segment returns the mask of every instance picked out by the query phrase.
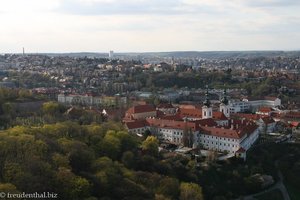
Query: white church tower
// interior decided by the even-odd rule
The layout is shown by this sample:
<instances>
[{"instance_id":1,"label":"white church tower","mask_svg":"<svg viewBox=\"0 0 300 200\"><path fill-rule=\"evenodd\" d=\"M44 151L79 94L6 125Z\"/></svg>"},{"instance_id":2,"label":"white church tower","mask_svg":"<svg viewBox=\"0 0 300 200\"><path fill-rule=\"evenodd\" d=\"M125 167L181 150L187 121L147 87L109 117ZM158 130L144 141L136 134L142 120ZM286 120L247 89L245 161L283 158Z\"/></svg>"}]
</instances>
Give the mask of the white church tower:
<instances>
[{"instance_id":1,"label":"white church tower","mask_svg":"<svg viewBox=\"0 0 300 200\"><path fill-rule=\"evenodd\" d=\"M203 101L202 112L202 118L205 119L212 118L212 111L211 104L209 99L208 86L206 86L206 92L205 96L206 96L204 103Z\"/></svg>"},{"instance_id":2,"label":"white church tower","mask_svg":"<svg viewBox=\"0 0 300 200\"><path fill-rule=\"evenodd\" d=\"M220 112L224 113L225 116L229 118L230 116L230 108L229 103L227 97L226 89L224 89L223 94L223 96L221 100L220 108Z\"/></svg>"}]
</instances>

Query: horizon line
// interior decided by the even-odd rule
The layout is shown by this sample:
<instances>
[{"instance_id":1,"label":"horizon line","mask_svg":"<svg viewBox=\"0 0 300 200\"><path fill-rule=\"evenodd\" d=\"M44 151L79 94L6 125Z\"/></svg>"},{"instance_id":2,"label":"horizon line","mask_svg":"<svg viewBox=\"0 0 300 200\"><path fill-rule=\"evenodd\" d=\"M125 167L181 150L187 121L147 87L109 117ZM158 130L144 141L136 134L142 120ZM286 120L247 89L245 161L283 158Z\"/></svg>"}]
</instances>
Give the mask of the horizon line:
<instances>
[{"instance_id":1,"label":"horizon line","mask_svg":"<svg viewBox=\"0 0 300 200\"><path fill-rule=\"evenodd\" d=\"M217 52L296 52L300 51L300 49L296 50L202 50L181 50L161 51L117 51L111 50L114 51L114 54L128 54L133 53L131 54L136 54L159 53L167 53L186 52L202 53ZM69 54L84 53L103 54L109 54L110 49L109 51L105 52L89 51L76 51L56 52L25 52L25 54ZM23 54L23 52L21 51L19 52L9 52L11 53L5 52L1 52L0 54Z\"/></svg>"}]
</instances>

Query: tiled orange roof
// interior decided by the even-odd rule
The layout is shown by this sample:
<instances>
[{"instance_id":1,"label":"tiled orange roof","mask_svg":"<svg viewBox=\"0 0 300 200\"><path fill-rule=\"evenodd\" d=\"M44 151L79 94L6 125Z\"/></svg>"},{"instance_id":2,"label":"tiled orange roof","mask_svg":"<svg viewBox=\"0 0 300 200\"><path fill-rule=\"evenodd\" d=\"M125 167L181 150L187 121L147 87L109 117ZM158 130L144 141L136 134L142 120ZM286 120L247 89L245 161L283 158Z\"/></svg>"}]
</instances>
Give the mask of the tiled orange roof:
<instances>
[{"instance_id":1,"label":"tiled orange roof","mask_svg":"<svg viewBox=\"0 0 300 200\"><path fill-rule=\"evenodd\" d=\"M278 98L276 97L266 96L264 99L267 100L274 101Z\"/></svg>"},{"instance_id":2,"label":"tiled orange roof","mask_svg":"<svg viewBox=\"0 0 300 200\"><path fill-rule=\"evenodd\" d=\"M204 126L211 126L209 127L217 126L217 123L211 118L207 118L209 119L204 119L193 121L198 125L196 125L197 127Z\"/></svg>"},{"instance_id":3,"label":"tiled orange roof","mask_svg":"<svg viewBox=\"0 0 300 200\"><path fill-rule=\"evenodd\" d=\"M159 119L151 118L147 118L146 120L149 125L152 126L163 128L180 129L190 128L191 129L194 131L197 129L196 124L193 122L188 122L171 120Z\"/></svg>"},{"instance_id":4,"label":"tiled orange roof","mask_svg":"<svg viewBox=\"0 0 300 200\"><path fill-rule=\"evenodd\" d=\"M243 118L249 120L259 120L261 117L261 115L255 114L239 113L234 113L232 114L231 115L231 116L239 118Z\"/></svg>"},{"instance_id":5,"label":"tiled orange roof","mask_svg":"<svg viewBox=\"0 0 300 200\"><path fill-rule=\"evenodd\" d=\"M179 111L179 113L182 118L185 117L200 118L202 118L202 110L200 109L193 108L195 109L180 108Z\"/></svg>"},{"instance_id":6,"label":"tiled orange roof","mask_svg":"<svg viewBox=\"0 0 300 200\"><path fill-rule=\"evenodd\" d=\"M200 132L204 134L209 135L220 137L227 138L240 139L243 135L236 130L231 129L227 129L218 127L211 127L201 126L200 131Z\"/></svg>"},{"instance_id":7,"label":"tiled orange roof","mask_svg":"<svg viewBox=\"0 0 300 200\"><path fill-rule=\"evenodd\" d=\"M152 112L157 110L153 107L154 106L149 105L136 105L138 106L134 106L133 109L133 113L137 113Z\"/></svg>"},{"instance_id":8,"label":"tiled orange roof","mask_svg":"<svg viewBox=\"0 0 300 200\"><path fill-rule=\"evenodd\" d=\"M225 127L209 126L201 126L201 129L204 134L207 134L215 136L230 138L234 138L237 139L241 138L246 134L252 134L258 127L255 123L247 120L235 120L231 119L229 122L229 125Z\"/></svg>"},{"instance_id":9,"label":"tiled orange roof","mask_svg":"<svg viewBox=\"0 0 300 200\"><path fill-rule=\"evenodd\" d=\"M126 113L129 114L134 114L138 113L151 112L156 111L156 110L153 106L146 104L148 105L140 105L134 106L128 109Z\"/></svg>"},{"instance_id":10,"label":"tiled orange roof","mask_svg":"<svg viewBox=\"0 0 300 200\"><path fill-rule=\"evenodd\" d=\"M290 118L300 118L300 112L288 112L290 113L286 113L285 116L285 117Z\"/></svg>"},{"instance_id":11,"label":"tiled orange roof","mask_svg":"<svg viewBox=\"0 0 300 200\"><path fill-rule=\"evenodd\" d=\"M161 118L161 119L172 120L179 121L183 121L183 120L180 116L179 114L174 114L176 115L166 115L162 117Z\"/></svg>"},{"instance_id":12,"label":"tiled orange roof","mask_svg":"<svg viewBox=\"0 0 300 200\"><path fill-rule=\"evenodd\" d=\"M129 130L130 129L142 128L146 126L146 122L144 119L143 121L139 121L127 122L125 124Z\"/></svg>"},{"instance_id":13,"label":"tiled orange roof","mask_svg":"<svg viewBox=\"0 0 300 200\"><path fill-rule=\"evenodd\" d=\"M272 108L268 107L261 107L260 109L259 107L259 112L266 113L268 113L272 111Z\"/></svg>"},{"instance_id":14,"label":"tiled orange roof","mask_svg":"<svg viewBox=\"0 0 300 200\"><path fill-rule=\"evenodd\" d=\"M227 120L228 119L224 114L223 112L222 112L217 111L213 112L213 119L220 120Z\"/></svg>"}]
</instances>

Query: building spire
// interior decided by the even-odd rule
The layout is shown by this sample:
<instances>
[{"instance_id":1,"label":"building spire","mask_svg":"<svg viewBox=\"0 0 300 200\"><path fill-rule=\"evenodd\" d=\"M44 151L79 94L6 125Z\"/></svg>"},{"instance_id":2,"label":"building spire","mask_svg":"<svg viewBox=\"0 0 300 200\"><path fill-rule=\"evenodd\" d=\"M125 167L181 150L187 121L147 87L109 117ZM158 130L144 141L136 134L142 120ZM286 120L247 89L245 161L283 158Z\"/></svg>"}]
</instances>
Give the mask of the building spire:
<instances>
[{"instance_id":1,"label":"building spire","mask_svg":"<svg viewBox=\"0 0 300 200\"><path fill-rule=\"evenodd\" d=\"M203 103L205 106L210 107L210 103L211 105L209 98L209 92L208 85L206 85L206 89L205 100Z\"/></svg>"},{"instance_id":2,"label":"building spire","mask_svg":"<svg viewBox=\"0 0 300 200\"><path fill-rule=\"evenodd\" d=\"M227 96L226 87L223 92L223 98L222 96L221 103L222 103L226 105L228 105L228 100Z\"/></svg>"}]
</instances>

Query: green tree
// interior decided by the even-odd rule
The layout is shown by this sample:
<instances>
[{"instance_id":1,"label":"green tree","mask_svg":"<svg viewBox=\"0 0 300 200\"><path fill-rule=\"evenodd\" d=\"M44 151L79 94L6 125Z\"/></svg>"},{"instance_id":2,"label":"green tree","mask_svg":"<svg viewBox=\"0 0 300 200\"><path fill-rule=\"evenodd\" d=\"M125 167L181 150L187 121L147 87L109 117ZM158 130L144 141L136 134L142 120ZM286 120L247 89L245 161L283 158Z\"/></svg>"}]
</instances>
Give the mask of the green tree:
<instances>
[{"instance_id":1,"label":"green tree","mask_svg":"<svg viewBox=\"0 0 300 200\"><path fill-rule=\"evenodd\" d=\"M64 112L64 107L56 102L47 102L43 104L42 109L43 113L46 114L50 115L51 116L55 116L63 112Z\"/></svg>"},{"instance_id":2,"label":"green tree","mask_svg":"<svg viewBox=\"0 0 300 200\"><path fill-rule=\"evenodd\" d=\"M158 156L158 151L159 143L157 138L153 136L148 136L145 141L143 141L142 145L142 149L148 153L150 155L154 156Z\"/></svg>"},{"instance_id":3,"label":"green tree","mask_svg":"<svg viewBox=\"0 0 300 200\"><path fill-rule=\"evenodd\" d=\"M17 190L16 186L10 183L0 183L0 191L6 193L21 193Z\"/></svg>"},{"instance_id":4,"label":"green tree","mask_svg":"<svg viewBox=\"0 0 300 200\"><path fill-rule=\"evenodd\" d=\"M9 102L5 102L7 103L2 104L2 110L4 115L8 115L12 117L15 116L16 112L15 105Z\"/></svg>"},{"instance_id":5,"label":"green tree","mask_svg":"<svg viewBox=\"0 0 300 200\"><path fill-rule=\"evenodd\" d=\"M72 168L75 172L85 171L89 171L89 169L94 159L94 152L87 148L88 147L80 146L78 144L77 149L75 145L74 147L75 147L69 154L69 158L70 164Z\"/></svg>"},{"instance_id":6,"label":"green tree","mask_svg":"<svg viewBox=\"0 0 300 200\"><path fill-rule=\"evenodd\" d=\"M104 155L109 157L115 160L119 157L121 150L121 142L119 138L117 138L114 131L108 131L103 140L99 145L100 152Z\"/></svg>"},{"instance_id":7,"label":"green tree","mask_svg":"<svg viewBox=\"0 0 300 200\"><path fill-rule=\"evenodd\" d=\"M198 185L194 183L184 183L184 182L180 184L180 200L203 200L202 188Z\"/></svg>"},{"instance_id":8,"label":"green tree","mask_svg":"<svg viewBox=\"0 0 300 200\"><path fill-rule=\"evenodd\" d=\"M55 167L57 168L62 167L66 168L70 168L69 161L68 157L58 153L54 153L53 157L52 155L52 160L54 164Z\"/></svg>"},{"instance_id":9,"label":"green tree","mask_svg":"<svg viewBox=\"0 0 300 200\"><path fill-rule=\"evenodd\" d=\"M157 191L158 194L161 194L172 199L177 199L179 195L180 191L179 190L180 185L178 180L174 178L166 177L164 177L160 182Z\"/></svg>"},{"instance_id":10,"label":"green tree","mask_svg":"<svg viewBox=\"0 0 300 200\"><path fill-rule=\"evenodd\" d=\"M127 151L123 153L122 158L122 162L126 167L131 169L135 167L136 162L135 160L135 156L131 151Z\"/></svg>"},{"instance_id":11,"label":"green tree","mask_svg":"<svg viewBox=\"0 0 300 200\"><path fill-rule=\"evenodd\" d=\"M56 178L58 182L59 188L59 197L62 199L71 199L78 200L83 199L90 196L91 184L84 178L77 176L70 171L72 170L61 167L63 168L59 168L58 172L57 173Z\"/></svg>"}]
</instances>

